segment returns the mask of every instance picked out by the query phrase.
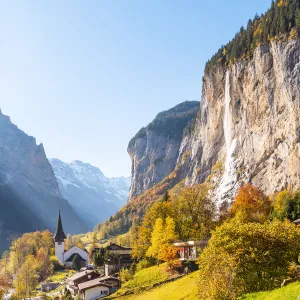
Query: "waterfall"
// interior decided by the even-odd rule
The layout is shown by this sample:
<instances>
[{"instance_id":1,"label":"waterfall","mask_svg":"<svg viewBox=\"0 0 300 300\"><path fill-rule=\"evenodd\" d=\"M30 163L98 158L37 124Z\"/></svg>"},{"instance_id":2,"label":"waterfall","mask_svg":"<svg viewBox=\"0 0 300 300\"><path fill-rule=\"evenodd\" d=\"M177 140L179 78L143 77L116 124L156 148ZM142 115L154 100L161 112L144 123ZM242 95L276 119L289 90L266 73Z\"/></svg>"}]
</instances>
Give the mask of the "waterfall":
<instances>
[{"instance_id":1,"label":"waterfall","mask_svg":"<svg viewBox=\"0 0 300 300\"><path fill-rule=\"evenodd\" d=\"M225 104L223 124L223 128L224 134L226 155L224 169L224 173L221 180L220 186L218 192L218 200L219 204L225 200L230 200L231 192L235 185L237 178L235 167L235 160L234 155L236 147L236 139L233 140L233 134L232 117L230 107L231 100L230 89L230 73L228 69L226 74L225 93Z\"/></svg>"}]
</instances>

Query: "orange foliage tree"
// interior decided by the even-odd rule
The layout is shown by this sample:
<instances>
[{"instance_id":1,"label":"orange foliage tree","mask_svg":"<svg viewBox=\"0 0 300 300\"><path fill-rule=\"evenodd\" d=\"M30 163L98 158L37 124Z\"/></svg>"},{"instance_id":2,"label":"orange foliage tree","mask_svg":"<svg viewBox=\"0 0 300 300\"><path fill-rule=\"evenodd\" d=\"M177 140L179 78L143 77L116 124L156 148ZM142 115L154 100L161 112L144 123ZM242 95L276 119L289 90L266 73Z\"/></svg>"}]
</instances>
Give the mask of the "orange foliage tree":
<instances>
[{"instance_id":1,"label":"orange foliage tree","mask_svg":"<svg viewBox=\"0 0 300 300\"><path fill-rule=\"evenodd\" d=\"M241 187L238 192L231 210L231 214L238 218L242 221L247 222L257 222L261 223L267 220L269 216L271 209L271 204L269 198L259 189L249 183Z\"/></svg>"}]
</instances>

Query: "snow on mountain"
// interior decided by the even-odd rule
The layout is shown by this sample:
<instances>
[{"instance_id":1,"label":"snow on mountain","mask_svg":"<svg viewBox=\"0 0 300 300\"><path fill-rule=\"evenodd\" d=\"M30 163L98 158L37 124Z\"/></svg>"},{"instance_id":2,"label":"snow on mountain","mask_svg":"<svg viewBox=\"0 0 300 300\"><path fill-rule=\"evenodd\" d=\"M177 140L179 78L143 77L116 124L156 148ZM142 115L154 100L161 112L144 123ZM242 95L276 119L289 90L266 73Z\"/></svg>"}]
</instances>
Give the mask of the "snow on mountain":
<instances>
[{"instance_id":1,"label":"snow on mountain","mask_svg":"<svg viewBox=\"0 0 300 300\"><path fill-rule=\"evenodd\" d=\"M64 162L58 159L49 159L50 163L56 176L61 193L70 203L85 222L89 225L91 229L97 224L107 219L126 203L127 201L130 185L130 178L123 177L111 178L106 177L98 168L89 164L77 160L70 163Z\"/></svg>"}]
</instances>

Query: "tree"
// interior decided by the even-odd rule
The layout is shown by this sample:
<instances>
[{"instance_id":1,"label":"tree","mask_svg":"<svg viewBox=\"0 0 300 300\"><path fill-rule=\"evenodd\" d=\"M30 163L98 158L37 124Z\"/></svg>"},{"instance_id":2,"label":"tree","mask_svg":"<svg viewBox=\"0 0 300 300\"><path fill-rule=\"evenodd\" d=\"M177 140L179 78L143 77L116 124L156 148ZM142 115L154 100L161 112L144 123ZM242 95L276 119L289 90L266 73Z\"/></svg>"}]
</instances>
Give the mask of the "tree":
<instances>
[{"instance_id":1,"label":"tree","mask_svg":"<svg viewBox=\"0 0 300 300\"><path fill-rule=\"evenodd\" d=\"M139 259L145 257L147 251L151 244L151 236L153 229L155 223L158 218L165 220L167 216L172 216L173 212L172 211L172 202L171 201L167 202L158 202L153 205L146 213L143 220L142 225L137 228L137 226L132 232L132 256Z\"/></svg>"},{"instance_id":2,"label":"tree","mask_svg":"<svg viewBox=\"0 0 300 300\"><path fill-rule=\"evenodd\" d=\"M163 220L162 218L158 218L155 222L155 223L152 234L151 235L151 246L148 248L146 256L153 257L157 259L158 259L160 253L162 248L163 238L164 231L163 224L164 226Z\"/></svg>"},{"instance_id":3,"label":"tree","mask_svg":"<svg viewBox=\"0 0 300 300\"><path fill-rule=\"evenodd\" d=\"M245 185L240 188L236 197L235 198L234 203L231 210L231 214L237 216L241 221L246 222L262 222L266 221L270 213L271 209L271 204L269 199L264 194L261 190L255 187L249 183L249 184Z\"/></svg>"},{"instance_id":4,"label":"tree","mask_svg":"<svg viewBox=\"0 0 300 300\"><path fill-rule=\"evenodd\" d=\"M46 249L42 247L42 248L39 249L37 253L37 272L39 276L39 281L43 281L44 280L52 274L53 274L54 268L54 266L50 259L49 255Z\"/></svg>"},{"instance_id":5,"label":"tree","mask_svg":"<svg viewBox=\"0 0 300 300\"><path fill-rule=\"evenodd\" d=\"M178 197L174 199L172 206L174 211L174 217L176 224L178 233L180 239L184 240L195 239L199 239L210 236L209 235L214 226L214 221L216 210L215 204L212 201L208 194L208 187L204 184L191 186L186 187L179 191Z\"/></svg>"},{"instance_id":6,"label":"tree","mask_svg":"<svg viewBox=\"0 0 300 300\"><path fill-rule=\"evenodd\" d=\"M292 200L293 202L293 197L292 193L286 190L279 192L276 196L274 205L273 210L273 212L274 216L281 220L283 220L290 217L289 216L290 212L289 212L291 205Z\"/></svg>"},{"instance_id":7,"label":"tree","mask_svg":"<svg viewBox=\"0 0 300 300\"><path fill-rule=\"evenodd\" d=\"M5 294L7 293L10 287L10 284L8 278L4 275L0 275L0 299L3 299Z\"/></svg>"},{"instance_id":8,"label":"tree","mask_svg":"<svg viewBox=\"0 0 300 300\"><path fill-rule=\"evenodd\" d=\"M282 222L278 220L268 223L247 223L241 222L237 219L234 219L217 228L213 234L208 246L201 254L198 261L200 269L199 286L200 299L235 299L239 296L246 293L271 289L281 285L282 280L288 276L290 264L297 261L300 250L300 229L294 224L286 220Z\"/></svg>"},{"instance_id":9,"label":"tree","mask_svg":"<svg viewBox=\"0 0 300 300\"><path fill-rule=\"evenodd\" d=\"M93 257L93 261L95 266L98 267L102 266L107 262L108 258L108 252L106 248L100 248L94 253Z\"/></svg>"},{"instance_id":10,"label":"tree","mask_svg":"<svg viewBox=\"0 0 300 300\"><path fill-rule=\"evenodd\" d=\"M300 9L299 7L296 11L295 20L296 30L299 36L300 34Z\"/></svg>"},{"instance_id":11,"label":"tree","mask_svg":"<svg viewBox=\"0 0 300 300\"><path fill-rule=\"evenodd\" d=\"M26 261L22 265L17 273L13 283L18 298L25 298L30 297L32 296L32 292L38 282L38 276L36 270L37 262L35 258L32 254L31 254L26 257Z\"/></svg>"},{"instance_id":12,"label":"tree","mask_svg":"<svg viewBox=\"0 0 300 300\"><path fill-rule=\"evenodd\" d=\"M75 254L73 259L72 262L72 268L76 270L80 270L81 266L80 256L77 254Z\"/></svg>"},{"instance_id":13,"label":"tree","mask_svg":"<svg viewBox=\"0 0 300 300\"><path fill-rule=\"evenodd\" d=\"M167 216L165 223L160 217L156 220L152 235L151 236L151 245L147 252L147 256L155 258L157 262L162 261L166 261L170 267L175 266L175 261L177 257L177 249L172 244L178 237L175 231L175 223L173 219Z\"/></svg>"}]
</instances>

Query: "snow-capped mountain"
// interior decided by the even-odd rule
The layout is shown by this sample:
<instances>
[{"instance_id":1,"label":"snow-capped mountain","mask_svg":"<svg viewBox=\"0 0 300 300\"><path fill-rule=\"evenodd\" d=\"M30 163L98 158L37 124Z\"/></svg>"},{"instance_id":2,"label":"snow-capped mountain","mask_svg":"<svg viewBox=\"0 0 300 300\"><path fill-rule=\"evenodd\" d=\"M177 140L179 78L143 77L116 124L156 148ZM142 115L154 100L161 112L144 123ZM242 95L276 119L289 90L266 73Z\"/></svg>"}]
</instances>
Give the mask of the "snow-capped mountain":
<instances>
[{"instance_id":1,"label":"snow-capped mountain","mask_svg":"<svg viewBox=\"0 0 300 300\"><path fill-rule=\"evenodd\" d=\"M96 167L89 164L77 160L70 163L66 163L57 159L49 159L50 163L56 176L61 193L69 202L74 208L79 216L89 225L91 229L97 224L107 219L125 204L127 200L130 186L130 178L123 177L113 178L108 178Z\"/></svg>"}]
</instances>

